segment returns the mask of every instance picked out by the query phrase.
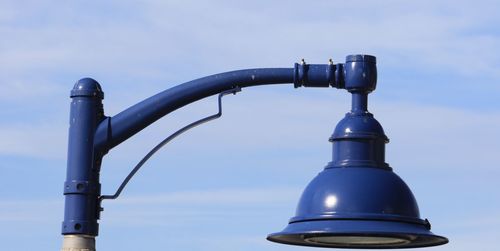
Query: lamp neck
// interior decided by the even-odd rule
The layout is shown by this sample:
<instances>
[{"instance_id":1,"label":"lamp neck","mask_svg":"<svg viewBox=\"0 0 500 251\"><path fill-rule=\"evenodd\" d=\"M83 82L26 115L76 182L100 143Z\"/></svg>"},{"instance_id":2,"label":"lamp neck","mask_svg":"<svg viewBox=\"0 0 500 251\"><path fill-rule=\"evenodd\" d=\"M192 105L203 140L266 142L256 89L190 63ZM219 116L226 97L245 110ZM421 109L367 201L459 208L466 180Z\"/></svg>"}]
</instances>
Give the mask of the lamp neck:
<instances>
[{"instance_id":1,"label":"lamp neck","mask_svg":"<svg viewBox=\"0 0 500 251\"><path fill-rule=\"evenodd\" d=\"M353 92L352 95L352 104L351 113L366 113L368 112L367 108L368 104L368 94L364 92Z\"/></svg>"}]
</instances>

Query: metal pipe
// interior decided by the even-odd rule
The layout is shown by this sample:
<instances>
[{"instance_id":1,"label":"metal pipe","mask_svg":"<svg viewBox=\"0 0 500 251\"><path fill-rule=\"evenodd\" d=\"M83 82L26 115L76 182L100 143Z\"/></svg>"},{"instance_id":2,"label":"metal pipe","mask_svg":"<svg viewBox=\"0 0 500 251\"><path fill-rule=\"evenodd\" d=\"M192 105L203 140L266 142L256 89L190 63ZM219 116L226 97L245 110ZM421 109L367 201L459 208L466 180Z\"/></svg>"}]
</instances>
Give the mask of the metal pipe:
<instances>
[{"instance_id":1,"label":"metal pipe","mask_svg":"<svg viewBox=\"0 0 500 251\"><path fill-rule=\"evenodd\" d=\"M212 95L237 87L241 88L260 85L281 84L292 83L297 87L301 86L312 87L337 87L335 78L337 66L328 64L318 65L310 65L296 64L294 68L271 68L240 70L217 74L198 79L176 86L151 97L127 109L112 117L107 118L99 124L95 136L94 143L96 151L103 156L111 149L167 114L188 104Z\"/></svg>"},{"instance_id":2,"label":"metal pipe","mask_svg":"<svg viewBox=\"0 0 500 251\"><path fill-rule=\"evenodd\" d=\"M99 84L95 80L88 78L82 79L76 83L71 93L72 102L71 104L67 175L64 192L65 198L65 215L62 230L63 235L75 235L98 236L98 221L101 208L98 203L100 194L99 174L102 157L112 148L127 139L165 115L188 104L209 96L237 87L245 87L261 85L293 83L297 87L301 86L322 87L335 86L335 80L332 76L339 75L332 65L314 65L296 64L294 68L282 68L252 69L235 71L213 75L188 82L169 89L151 97L135 105L112 117L104 117L102 102L104 95Z\"/></svg>"},{"instance_id":3,"label":"metal pipe","mask_svg":"<svg viewBox=\"0 0 500 251\"><path fill-rule=\"evenodd\" d=\"M352 105L351 112L356 113L364 113L368 111L367 109L368 107L368 94L364 92L353 92L352 95Z\"/></svg>"},{"instance_id":4,"label":"metal pipe","mask_svg":"<svg viewBox=\"0 0 500 251\"><path fill-rule=\"evenodd\" d=\"M269 84L276 84L293 83L294 79L294 68L279 68L275 69L255 69L235 71L208 76L179 85L157 94L127 109L112 117L109 117L98 126L95 137L95 149L104 154L111 149L167 114L188 104L204 98L233 88L237 86L244 87Z\"/></svg>"},{"instance_id":5,"label":"metal pipe","mask_svg":"<svg viewBox=\"0 0 500 251\"><path fill-rule=\"evenodd\" d=\"M89 78L84 78L77 82L71 92L70 122L68 148L67 174L64 186L65 203L64 218L62 229L62 234L83 234L96 236L98 232L98 226L97 219L99 214L97 197L100 193L99 175L100 163L100 156L94 155L94 135L98 124L104 116L102 103L103 95L100 85L94 80Z\"/></svg>"}]
</instances>

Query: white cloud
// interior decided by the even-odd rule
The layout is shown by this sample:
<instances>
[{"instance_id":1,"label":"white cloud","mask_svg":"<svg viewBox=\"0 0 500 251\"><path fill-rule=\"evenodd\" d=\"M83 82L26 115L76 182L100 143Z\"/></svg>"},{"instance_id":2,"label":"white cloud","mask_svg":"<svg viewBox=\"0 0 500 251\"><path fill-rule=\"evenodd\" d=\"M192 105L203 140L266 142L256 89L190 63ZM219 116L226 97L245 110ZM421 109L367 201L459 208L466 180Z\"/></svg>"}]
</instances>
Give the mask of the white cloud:
<instances>
[{"instance_id":1,"label":"white cloud","mask_svg":"<svg viewBox=\"0 0 500 251\"><path fill-rule=\"evenodd\" d=\"M43 200L39 199L8 200L4 200L0 202L0 221L4 224L27 223L45 223L62 220L63 197L58 200L52 198Z\"/></svg>"},{"instance_id":2,"label":"white cloud","mask_svg":"<svg viewBox=\"0 0 500 251\"><path fill-rule=\"evenodd\" d=\"M146 195L136 196L126 196L115 201L109 201L109 203L115 203L118 205L129 205L133 204L140 205L160 204L169 205L173 205L191 207L203 205L237 205L241 206L246 205L270 204L288 202L297 200L301 192L301 189L293 188L286 188L272 187L270 188L253 188L249 189L239 188L232 188L213 190L203 190L179 191L163 194Z\"/></svg>"},{"instance_id":3,"label":"white cloud","mask_svg":"<svg viewBox=\"0 0 500 251\"><path fill-rule=\"evenodd\" d=\"M457 109L435 106L385 102L381 104L374 105L375 113L384 127L388 136L392 141L388 146L387 155L389 160L412 162L412 166L427 166L447 168L469 168L474 167L483 170L496 170L492 164L495 155L500 149L500 143L490 139L499 133L496 128L500 127L500 114L496 112L480 112L472 110ZM415 159L414 154L421 156Z\"/></svg>"},{"instance_id":4,"label":"white cloud","mask_svg":"<svg viewBox=\"0 0 500 251\"><path fill-rule=\"evenodd\" d=\"M241 188L241 187L220 189L178 191L167 193L130 196L122 196L116 200L104 200L103 205L107 208L104 219L109 222L134 224L141 223L154 222L154 217L160 215L179 219L180 218L202 218L211 217L219 218L232 213L230 208L238 207L237 215L254 208L267 208L273 206L297 202L301 193L301 189L290 187ZM0 204L0 222L47 222L62 220L63 196L58 199L33 199L3 200ZM141 215L142 219L137 219L131 215ZM214 211L209 209L215 207Z\"/></svg>"},{"instance_id":5,"label":"white cloud","mask_svg":"<svg viewBox=\"0 0 500 251\"><path fill-rule=\"evenodd\" d=\"M4 83L2 83L2 92L0 92L0 102L10 103L18 105L21 104L25 104L28 102L39 102L41 97L43 98L52 97L60 93L61 92L60 88L57 84L44 82L45 80L37 80L35 77L30 79L13 79L13 81L7 81Z\"/></svg>"},{"instance_id":6,"label":"white cloud","mask_svg":"<svg viewBox=\"0 0 500 251\"><path fill-rule=\"evenodd\" d=\"M0 154L7 155L30 157L45 159L49 159L53 158L58 159L66 158L67 134L68 129L58 124L45 124L36 124L30 125L26 124L10 125L0 125L0 138L2 139L0 142Z\"/></svg>"},{"instance_id":7,"label":"white cloud","mask_svg":"<svg viewBox=\"0 0 500 251\"><path fill-rule=\"evenodd\" d=\"M422 1L412 3L363 1L346 2L341 5L331 2L321 2L317 8L298 8L283 12L277 11L283 7L280 3L254 2L242 8L241 3L224 2L187 4L183 2L150 1L137 6L119 4L111 15L88 14L78 15L94 6L83 4L55 4L50 7L32 0L32 6L23 11L25 19L32 21L20 26L3 26L4 44L9 50L2 52L3 71L16 72L18 78L32 69L98 74L140 76L147 78L152 74L161 79L175 78L176 69L197 66L203 72L209 73L216 69L230 69L255 65L276 65L287 64L302 57L315 61L324 62L331 56L338 59L349 53L374 53L380 56L388 55L386 63L410 62L424 67L443 67L462 74L492 74L498 78L498 56L492 53L499 43L499 38L491 34L467 32L491 24L491 2L474 2L474 8L469 8L469 3ZM44 20L48 25L34 25L38 20ZM15 6L11 12L18 13L20 6ZM135 7L133 12L126 7Z\"/></svg>"}]
</instances>

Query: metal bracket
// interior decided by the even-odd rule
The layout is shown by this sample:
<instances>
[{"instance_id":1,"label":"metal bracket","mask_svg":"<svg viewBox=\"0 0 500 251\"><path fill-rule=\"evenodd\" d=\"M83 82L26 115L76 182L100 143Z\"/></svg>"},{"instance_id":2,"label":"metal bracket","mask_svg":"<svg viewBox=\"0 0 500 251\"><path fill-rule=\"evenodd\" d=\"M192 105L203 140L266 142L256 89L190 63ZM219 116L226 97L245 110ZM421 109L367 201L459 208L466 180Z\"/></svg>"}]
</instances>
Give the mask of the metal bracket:
<instances>
[{"instance_id":1,"label":"metal bracket","mask_svg":"<svg viewBox=\"0 0 500 251\"><path fill-rule=\"evenodd\" d=\"M344 69L343 64L334 64L331 58L326 66L321 64L307 64L303 58L300 63L295 63L294 68L294 88L303 87L332 87L340 89L344 89L344 76L343 71Z\"/></svg>"},{"instance_id":2,"label":"metal bracket","mask_svg":"<svg viewBox=\"0 0 500 251\"><path fill-rule=\"evenodd\" d=\"M98 194L98 193L100 189L100 184L98 184L92 183L88 181L78 180L71 180L73 181L68 181L64 183L64 194Z\"/></svg>"},{"instance_id":3,"label":"metal bracket","mask_svg":"<svg viewBox=\"0 0 500 251\"><path fill-rule=\"evenodd\" d=\"M222 97L231 93L235 95L238 92L242 89L237 86L232 89L221 92L218 96L218 112L215 114L206 117L191 123L180 129L169 136L162 141L157 145L147 154L141 160L133 169L124 180L119 187L116 192L112 195L103 195L99 196L99 205L103 200L108 199L116 199L121 193L130 180L150 157L155 154L158 150L164 146L172 140L183 133L197 126L210 121L221 117L222 113Z\"/></svg>"}]
</instances>

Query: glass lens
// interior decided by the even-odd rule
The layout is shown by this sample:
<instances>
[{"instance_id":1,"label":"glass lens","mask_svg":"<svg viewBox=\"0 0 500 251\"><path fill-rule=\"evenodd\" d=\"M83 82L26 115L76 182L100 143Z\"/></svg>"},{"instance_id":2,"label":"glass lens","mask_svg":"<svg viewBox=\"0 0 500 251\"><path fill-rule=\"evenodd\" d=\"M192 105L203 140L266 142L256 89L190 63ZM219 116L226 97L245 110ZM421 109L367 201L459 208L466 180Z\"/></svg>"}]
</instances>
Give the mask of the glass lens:
<instances>
[{"instance_id":1,"label":"glass lens","mask_svg":"<svg viewBox=\"0 0 500 251\"><path fill-rule=\"evenodd\" d=\"M315 237L310 237L305 239L306 241L316 243L338 245L389 245L409 243L409 241L404 239L391 237L364 236L319 236Z\"/></svg>"}]
</instances>

